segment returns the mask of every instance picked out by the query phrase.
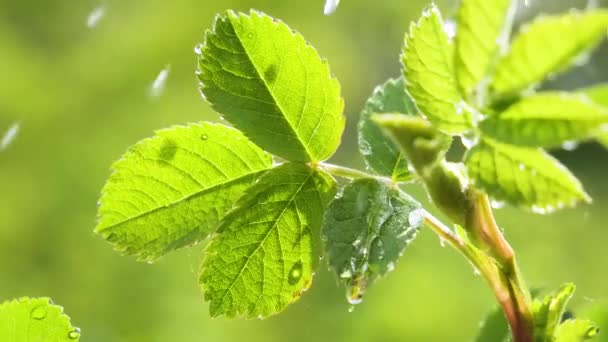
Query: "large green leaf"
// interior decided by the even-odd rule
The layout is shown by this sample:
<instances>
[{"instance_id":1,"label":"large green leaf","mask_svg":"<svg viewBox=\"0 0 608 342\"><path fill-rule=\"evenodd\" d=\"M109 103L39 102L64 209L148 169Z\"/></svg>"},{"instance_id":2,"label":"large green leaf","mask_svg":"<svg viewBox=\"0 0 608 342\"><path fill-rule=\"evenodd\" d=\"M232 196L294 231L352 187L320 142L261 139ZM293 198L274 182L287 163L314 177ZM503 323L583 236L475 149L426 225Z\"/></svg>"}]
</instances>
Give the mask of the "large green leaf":
<instances>
[{"instance_id":1,"label":"large green leaf","mask_svg":"<svg viewBox=\"0 0 608 342\"><path fill-rule=\"evenodd\" d=\"M322 171L314 170L303 164L289 163L272 170L262 177L241 201L239 207L226 218L206 251L200 281L205 293L205 299L210 302L210 316L228 316L265 317L280 312L297 299L311 285L313 269L320 256L320 228L325 208L336 192L333 179Z\"/></svg>"},{"instance_id":2,"label":"large green leaf","mask_svg":"<svg viewBox=\"0 0 608 342\"><path fill-rule=\"evenodd\" d=\"M372 95L367 101L361 115L359 125L359 149L365 160L367 166L374 172L380 175L389 177L396 181L408 181L412 176L408 168L408 164L404 155L397 144L392 139L382 132L381 128L371 119L373 114L378 113L399 113L411 115L416 115L417 111L413 102L406 92L403 78L397 79L390 79L385 83L375 89Z\"/></svg>"},{"instance_id":3,"label":"large green leaf","mask_svg":"<svg viewBox=\"0 0 608 342\"><path fill-rule=\"evenodd\" d=\"M322 231L325 242L325 251L330 267L346 285L348 289L347 298L353 304L359 303L367 287L378 277L392 270L399 257L415 237L423 222L423 212L418 203L400 190L375 179L358 179L346 186L341 196L332 201L326 213Z\"/></svg>"},{"instance_id":4,"label":"large green leaf","mask_svg":"<svg viewBox=\"0 0 608 342\"><path fill-rule=\"evenodd\" d=\"M213 231L226 213L232 209L234 203L255 180L256 175L272 166L271 157L252 143L239 131L219 124L201 123L158 131L154 138L146 139L131 147L123 157L113 165L114 172L110 177L102 192L99 211L99 223L95 231L114 244L118 250L135 255L141 260L153 260L172 250L194 243Z\"/></svg>"},{"instance_id":5,"label":"large green leaf","mask_svg":"<svg viewBox=\"0 0 608 342\"><path fill-rule=\"evenodd\" d=\"M497 97L510 97L538 83L551 74L562 71L570 67L577 57L595 47L606 34L608 27L608 11L604 10L582 12L573 12L564 15L541 17L529 25L524 27L512 43L510 51L497 63L495 75L491 87Z\"/></svg>"},{"instance_id":6,"label":"large green leaf","mask_svg":"<svg viewBox=\"0 0 608 342\"><path fill-rule=\"evenodd\" d=\"M598 327L592 322L587 320L575 319L571 319L562 323L558 328L556 333L554 342L582 342L593 338L597 336L600 331Z\"/></svg>"},{"instance_id":7,"label":"large green leaf","mask_svg":"<svg viewBox=\"0 0 608 342\"><path fill-rule=\"evenodd\" d=\"M526 207L540 213L547 212L566 206L571 206L580 201L590 201L589 197L578 180L562 165L555 159L540 149L526 148L503 144L489 139L483 139L478 145L469 150L464 160L470 176L476 186L486 191L489 195L498 200L505 201L517 206Z\"/></svg>"},{"instance_id":8,"label":"large green leaf","mask_svg":"<svg viewBox=\"0 0 608 342\"><path fill-rule=\"evenodd\" d=\"M455 39L455 46L456 50L455 57L456 77L459 86L465 97L470 96L476 89L478 85L488 73L497 55L501 43L507 36L510 30L512 15L515 1L507 0L463 0L458 13L458 32Z\"/></svg>"},{"instance_id":9,"label":"large green leaf","mask_svg":"<svg viewBox=\"0 0 608 342\"><path fill-rule=\"evenodd\" d=\"M608 84L599 84L579 91L584 94L590 98L593 102L602 106L608 109ZM599 142L607 148L608 148L608 127L604 126L601 131L596 137Z\"/></svg>"},{"instance_id":10,"label":"large green leaf","mask_svg":"<svg viewBox=\"0 0 608 342\"><path fill-rule=\"evenodd\" d=\"M586 97L579 95L573 95L566 93L539 93L516 103L498 115L490 117L480 123L482 133L503 142L515 145L537 147L556 147L568 141L575 141L589 138L597 134L602 124L608 123L608 110L593 103Z\"/></svg>"},{"instance_id":11,"label":"large green leaf","mask_svg":"<svg viewBox=\"0 0 608 342\"><path fill-rule=\"evenodd\" d=\"M201 82L202 93L215 109L242 131L254 142L266 150L285 159L295 161L320 161L331 157L339 145L345 122L339 84L331 75L328 65L304 39L283 23L264 14L253 11L249 15L239 14L230 11L217 17L212 31L206 33L205 42L200 48L198 76Z\"/></svg>"},{"instance_id":12,"label":"large green leaf","mask_svg":"<svg viewBox=\"0 0 608 342\"><path fill-rule=\"evenodd\" d=\"M49 298L32 298L24 297L19 299L4 302L0 306L0 341L11 342L62 342L67 341L71 342L80 340L80 330L72 326L69 317L63 313L63 308L53 304Z\"/></svg>"},{"instance_id":13,"label":"large green leaf","mask_svg":"<svg viewBox=\"0 0 608 342\"><path fill-rule=\"evenodd\" d=\"M454 74L454 53L453 46L444 30L441 15L437 7L433 5L424 11L421 19L416 23L412 23L409 32L406 36L402 57L403 70L406 81L406 87L408 92L414 100L418 109L441 130L448 133L462 133L470 128L471 116L470 109L462 99L457 86Z\"/></svg>"}]
</instances>

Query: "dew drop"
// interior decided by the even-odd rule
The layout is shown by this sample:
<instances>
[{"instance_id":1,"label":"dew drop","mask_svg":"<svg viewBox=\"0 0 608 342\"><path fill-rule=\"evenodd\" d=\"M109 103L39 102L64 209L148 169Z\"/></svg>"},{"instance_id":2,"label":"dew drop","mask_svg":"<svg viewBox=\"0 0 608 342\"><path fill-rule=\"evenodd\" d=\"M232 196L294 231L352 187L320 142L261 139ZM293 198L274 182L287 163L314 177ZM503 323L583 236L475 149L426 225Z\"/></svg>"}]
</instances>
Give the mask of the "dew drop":
<instances>
[{"instance_id":1,"label":"dew drop","mask_svg":"<svg viewBox=\"0 0 608 342\"><path fill-rule=\"evenodd\" d=\"M439 243L441 247L445 247L446 246L446 242L445 239L441 238L439 238Z\"/></svg>"},{"instance_id":2,"label":"dew drop","mask_svg":"<svg viewBox=\"0 0 608 342\"><path fill-rule=\"evenodd\" d=\"M424 218L424 213L423 209L418 209L411 211L408 217L408 221L411 227L419 227L422 225Z\"/></svg>"},{"instance_id":3,"label":"dew drop","mask_svg":"<svg viewBox=\"0 0 608 342\"><path fill-rule=\"evenodd\" d=\"M200 138L202 139L200 140L208 140L208 135L206 134L202 134Z\"/></svg>"},{"instance_id":4,"label":"dew drop","mask_svg":"<svg viewBox=\"0 0 608 342\"><path fill-rule=\"evenodd\" d=\"M194 52L198 55L201 55L201 48L200 43L198 46L197 44L194 48Z\"/></svg>"},{"instance_id":5,"label":"dew drop","mask_svg":"<svg viewBox=\"0 0 608 342\"><path fill-rule=\"evenodd\" d=\"M394 262L389 262L387 265L387 272L391 272L394 271L395 267L395 266Z\"/></svg>"},{"instance_id":6,"label":"dew drop","mask_svg":"<svg viewBox=\"0 0 608 342\"><path fill-rule=\"evenodd\" d=\"M587 338L592 338L596 336L599 332L601 330L597 327L592 327L588 329L585 335L586 335Z\"/></svg>"},{"instance_id":7,"label":"dew drop","mask_svg":"<svg viewBox=\"0 0 608 342\"><path fill-rule=\"evenodd\" d=\"M350 305L348 309L349 314L350 313L354 312L355 306L356 305Z\"/></svg>"},{"instance_id":8,"label":"dew drop","mask_svg":"<svg viewBox=\"0 0 608 342\"><path fill-rule=\"evenodd\" d=\"M249 32L247 35L247 36L249 39L253 39L254 37L254 36L253 32Z\"/></svg>"},{"instance_id":9,"label":"dew drop","mask_svg":"<svg viewBox=\"0 0 608 342\"><path fill-rule=\"evenodd\" d=\"M368 156L372 154L372 148L370 144L366 141L361 141L359 147L360 152L365 156Z\"/></svg>"},{"instance_id":10,"label":"dew drop","mask_svg":"<svg viewBox=\"0 0 608 342\"><path fill-rule=\"evenodd\" d=\"M567 151L572 151L576 149L579 146L577 142L575 141L567 141L562 144L562 148Z\"/></svg>"},{"instance_id":11,"label":"dew drop","mask_svg":"<svg viewBox=\"0 0 608 342\"><path fill-rule=\"evenodd\" d=\"M462 144L468 149L472 149L471 148L478 144L480 138L474 135L463 135L461 137L460 136Z\"/></svg>"},{"instance_id":12,"label":"dew drop","mask_svg":"<svg viewBox=\"0 0 608 342\"><path fill-rule=\"evenodd\" d=\"M492 199L491 204L492 208L495 209L500 209L504 207L505 206L505 202L493 200Z\"/></svg>"},{"instance_id":13,"label":"dew drop","mask_svg":"<svg viewBox=\"0 0 608 342\"><path fill-rule=\"evenodd\" d=\"M74 339L78 339L80 336L81 335L80 330L79 328L75 328L74 330L68 333L68 338L74 340Z\"/></svg>"},{"instance_id":14,"label":"dew drop","mask_svg":"<svg viewBox=\"0 0 608 342\"><path fill-rule=\"evenodd\" d=\"M299 281L302 277L303 273L303 266L301 261L297 261L291 268L289 272L288 281L289 285L294 285L299 282Z\"/></svg>"},{"instance_id":15,"label":"dew drop","mask_svg":"<svg viewBox=\"0 0 608 342\"><path fill-rule=\"evenodd\" d=\"M446 20L444 24L444 30L450 39L454 38L456 35L457 29L457 25L455 21L450 19L451 20Z\"/></svg>"},{"instance_id":16,"label":"dew drop","mask_svg":"<svg viewBox=\"0 0 608 342\"><path fill-rule=\"evenodd\" d=\"M48 310L46 305L40 305L33 308L30 313L30 317L37 320L41 320L45 318L47 315Z\"/></svg>"}]
</instances>

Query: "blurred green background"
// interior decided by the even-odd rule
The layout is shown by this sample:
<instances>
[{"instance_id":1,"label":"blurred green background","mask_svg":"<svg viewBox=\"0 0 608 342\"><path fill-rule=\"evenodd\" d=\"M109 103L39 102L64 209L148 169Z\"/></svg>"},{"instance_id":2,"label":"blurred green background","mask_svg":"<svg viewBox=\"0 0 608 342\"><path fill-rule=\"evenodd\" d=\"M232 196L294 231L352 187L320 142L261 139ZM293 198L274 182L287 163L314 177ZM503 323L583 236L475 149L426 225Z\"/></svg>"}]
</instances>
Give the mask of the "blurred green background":
<instances>
[{"instance_id":1,"label":"blurred green background","mask_svg":"<svg viewBox=\"0 0 608 342\"><path fill-rule=\"evenodd\" d=\"M329 62L342 85L349 122L342 147L334 161L355 167L363 167L356 153L356 123L359 110L375 85L399 73L398 56L405 30L426 5L427 0L344 0L334 16L322 16L323 0L230 0L218 1L182 0L108 0L104 2L105 14L93 29L86 27L87 15L101 3L91 0L0 0L0 135L15 121L22 127L12 146L0 154L0 301L19 296L50 296L65 309L83 332L83 341L470 341L485 313L494 306L493 296L469 264L449 248L441 248L436 237L426 229L404 256L395 271L371 288L362 304L349 314L343 291L325 266L318 270L313 288L282 314L263 321L210 319L197 282L201 246L172 253L153 265L138 263L113 251L111 246L93 234L97 199L112 162L137 141L166 126L202 120L219 120L198 94L193 47L202 40L204 30L212 25L214 14L230 8L240 10L256 8L280 18L302 33ZM592 142L571 152L557 151L555 155L574 170L595 200L594 204L544 217L506 208L498 211L498 219L519 254L524 274L531 286L552 289L569 280L579 285L574 307L584 311L608 300L608 183L607 177L608 153ZM608 44L604 43L587 64L550 81L546 87L566 89L608 80ZM587 1L530 0L530 7L520 7L518 22L542 12L561 12L574 7L585 8ZM158 97L149 97L149 88L159 72L170 63L170 71L164 92ZM454 15L457 1L437 1L445 16ZM424 200L419 188L412 188L413 193ZM597 1L599 6L608 7L608 1ZM604 311L604 324L608 325L608 313Z\"/></svg>"}]
</instances>

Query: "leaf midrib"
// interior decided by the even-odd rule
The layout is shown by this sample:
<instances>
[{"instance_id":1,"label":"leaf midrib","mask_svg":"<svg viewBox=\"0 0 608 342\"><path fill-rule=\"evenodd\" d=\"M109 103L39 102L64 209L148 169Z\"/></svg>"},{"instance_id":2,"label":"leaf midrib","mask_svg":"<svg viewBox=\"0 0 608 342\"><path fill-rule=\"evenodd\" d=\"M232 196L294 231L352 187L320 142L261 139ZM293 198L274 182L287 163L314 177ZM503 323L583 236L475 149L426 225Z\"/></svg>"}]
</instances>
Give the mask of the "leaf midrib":
<instances>
[{"instance_id":1,"label":"leaf midrib","mask_svg":"<svg viewBox=\"0 0 608 342\"><path fill-rule=\"evenodd\" d=\"M287 123L290 128L297 138L298 143L302 146L307 157L311 160L313 159L312 155L303 141L298 132L286 115L286 111L282 108L280 103L275 96L271 89L270 85L266 81L263 76L263 74L258 68L250 56L250 53L243 43L242 39L234 24L233 19L234 14L228 14L228 19L238 39L237 40L240 45L245 53L246 58L250 62L258 77L261 81L268 93L274 101L274 105L279 109L284 119ZM280 71L280 69L277 70L277 76ZM262 17L262 21L263 20L268 18ZM250 15L258 15L253 13Z\"/></svg>"},{"instance_id":2,"label":"leaf midrib","mask_svg":"<svg viewBox=\"0 0 608 342\"><path fill-rule=\"evenodd\" d=\"M313 176L315 172L310 172L307 177L293 194L279 214L272 225L268 230L258 245L250 254L247 258L245 262L229 286L225 291L221 299L220 298L220 303L223 303L225 298L227 294L231 292L232 288L236 282L241 276L243 272L247 267L250 260L254 256L270 235L271 232L275 230L278 223L287 210L292 204L296 197ZM283 261L283 272L284 270L284 264L285 260L281 260Z\"/></svg>"},{"instance_id":3,"label":"leaf midrib","mask_svg":"<svg viewBox=\"0 0 608 342\"><path fill-rule=\"evenodd\" d=\"M147 216L162 210L171 208L179 204L210 192L222 187L235 183L253 175L267 171L266 169L248 173L221 183L217 183L212 186L204 188L182 197L165 205L162 205L123 220L104 227L99 227L94 230L99 233L108 230L112 230L119 229L120 227L133 221Z\"/></svg>"}]
</instances>

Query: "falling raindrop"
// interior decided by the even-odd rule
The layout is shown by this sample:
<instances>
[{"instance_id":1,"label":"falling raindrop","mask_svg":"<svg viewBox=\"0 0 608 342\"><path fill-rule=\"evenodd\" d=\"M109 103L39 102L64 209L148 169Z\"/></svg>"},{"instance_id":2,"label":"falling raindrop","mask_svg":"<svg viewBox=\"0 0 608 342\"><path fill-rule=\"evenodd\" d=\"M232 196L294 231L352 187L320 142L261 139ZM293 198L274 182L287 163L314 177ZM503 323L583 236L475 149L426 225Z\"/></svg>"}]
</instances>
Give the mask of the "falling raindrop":
<instances>
[{"instance_id":1,"label":"falling raindrop","mask_svg":"<svg viewBox=\"0 0 608 342\"><path fill-rule=\"evenodd\" d=\"M95 28L105 14L105 6L104 4L100 4L91 11L88 16L86 22L87 28L91 29Z\"/></svg>"},{"instance_id":2,"label":"falling raindrop","mask_svg":"<svg viewBox=\"0 0 608 342\"><path fill-rule=\"evenodd\" d=\"M152 97L159 97L162 93L164 90L167 79L169 75L170 67L170 65L168 65L163 69L161 70L156 78L152 84L149 91L149 95Z\"/></svg>"},{"instance_id":3,"label":"falling raindrop","mask_svg":"<svg viewBox=\"0 0 608 342\"><path fill-rule=\"evenodd\" d=\"M14 123L8 130L5 134L0 142L0 151L4 150L13 142L19 131L20 127L19 123Z\"/></svg>"},{"instance_id":4,"label":"falling raindrop","mask_svg":"<svg viewBox=\"0 0 608 342\"><path fill-rule=\"evenodd\" d=\"M336 10L340 2L340 0L326 0L324 8L324 13L325 15L329 15L333 14Z\"/></svg>"}]
</instances>

